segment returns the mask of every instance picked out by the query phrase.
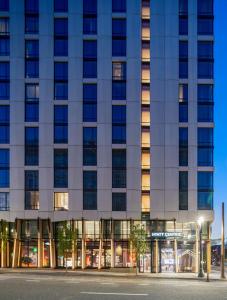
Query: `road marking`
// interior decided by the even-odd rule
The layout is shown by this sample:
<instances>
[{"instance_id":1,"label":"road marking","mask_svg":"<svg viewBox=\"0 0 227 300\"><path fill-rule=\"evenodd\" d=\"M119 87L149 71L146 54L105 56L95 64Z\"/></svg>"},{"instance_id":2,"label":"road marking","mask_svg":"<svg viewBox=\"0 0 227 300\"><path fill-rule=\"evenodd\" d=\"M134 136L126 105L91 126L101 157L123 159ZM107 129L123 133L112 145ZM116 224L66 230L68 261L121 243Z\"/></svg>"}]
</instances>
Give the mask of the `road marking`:
<instances>
[{"instance_id":1,"label":"road marking","mask_svg":"<svg viewBox=\"0 0 227 300\"><path fill-rule=\"evenodd\" d=\"M151 284L147 283L143 283L139 284L139 286L149 286Z\"/></svg>"},{"instance_id":2,"label":"road marking","mask_svg":"<svg viewBox=\"0 0 227 300\"><path fill-rule=\"evenodd\" d=\"M114 285L116 283L110 282L103 282L99 284L103 285Z\"/></svg>"},{"instance_id":3,"label":"road marking","mask_svg":"<svg viewBox=\"0 0 227 300\"><path fill-rule=\"evenodd\" d=\"M79 292L82 294L97 295L109 295L124 296L148 296L148 294L140 294L124 293L118 293L108 292L110 293L102 292Z\"/></svg>"},{"instance_id":4,"label":"road marking","mask_svg":"<svg viewBox=\"0 0 227 300\"><path fill-rule=\"evenodd\" d=\"M40 282L40 280L36 279L29 279L31 280L26 280L26 282Z\"/></svg>"}]
</instances>

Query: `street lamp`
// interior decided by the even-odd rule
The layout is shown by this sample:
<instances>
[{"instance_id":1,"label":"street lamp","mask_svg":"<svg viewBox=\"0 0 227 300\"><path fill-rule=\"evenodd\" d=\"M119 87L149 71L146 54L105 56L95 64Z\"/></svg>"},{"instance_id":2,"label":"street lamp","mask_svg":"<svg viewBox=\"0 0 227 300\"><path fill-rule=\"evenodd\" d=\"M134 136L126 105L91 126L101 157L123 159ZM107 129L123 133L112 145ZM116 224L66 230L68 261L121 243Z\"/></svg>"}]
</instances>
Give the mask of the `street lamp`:
<instances>
[{"instance_id":1,"label":"street lamp","mask_svg":"<svg viewBox=\"0 0 227 300\"><path fill-rule=\"evenodd\" d=\"M203 253L202 236L202 225L204 221L204 218L202 217L201 216L198 220L199 230L199 234L200 250L200 255L199 264L200 262L198 277L202 278L204 277L203 262Z\"/></svg>"}]
</instances>

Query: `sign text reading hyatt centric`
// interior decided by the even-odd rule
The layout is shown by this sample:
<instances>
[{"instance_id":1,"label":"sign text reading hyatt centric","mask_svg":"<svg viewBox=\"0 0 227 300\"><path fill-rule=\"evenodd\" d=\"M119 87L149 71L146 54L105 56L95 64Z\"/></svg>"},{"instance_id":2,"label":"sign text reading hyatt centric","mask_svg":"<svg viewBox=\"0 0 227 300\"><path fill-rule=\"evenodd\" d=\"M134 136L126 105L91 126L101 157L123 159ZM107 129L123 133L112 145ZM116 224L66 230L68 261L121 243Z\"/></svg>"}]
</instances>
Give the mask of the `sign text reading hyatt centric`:
<instances>
[{"instance_id":1,"label":"sign text reading hyatt centric","mask_svg":"<svg viewBox=\"0 0 227 300\"><path fill-rule=\"evenodd\" d=\"M171 238L182 237L182 233L180 232L152 232L151 235L153 238Z\"/></svg>"}]
</instances>

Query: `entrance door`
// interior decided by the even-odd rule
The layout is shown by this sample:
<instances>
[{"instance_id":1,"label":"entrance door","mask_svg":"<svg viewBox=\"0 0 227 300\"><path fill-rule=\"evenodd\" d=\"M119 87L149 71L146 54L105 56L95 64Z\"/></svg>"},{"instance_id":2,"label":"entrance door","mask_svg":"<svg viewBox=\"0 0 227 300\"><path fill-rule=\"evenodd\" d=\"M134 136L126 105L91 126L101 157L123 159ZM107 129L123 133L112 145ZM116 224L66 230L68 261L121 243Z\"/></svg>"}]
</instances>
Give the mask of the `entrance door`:
<instances>
[{"instance_id":1,"label":"entrance door","mask_svg":"<svg viewBox=\"0 0 227 300\"><path fill-rule=\"evenodd\" d=\"M38 248L37 241L25 241L27 242L22 242L21 249L21 267L37 267L38 252Z\"/></svg>"},{"instance_id":2,"label":"entrance door","mask_svg":"<svg viewBox=\"0 0 227 300\"><path fill-rule=\"evenodd\" d=\"M141 254L140 259L140 272L146 273L150 273L151 271L151 255L150 253L146 253L146 254L142 256Z\"/></svg>"},{"instance_id":3,"label":"entrance door","mask_svg":"<svg viewBox=\"0 0 227 300\"><path fill-rule=\"evenodd\" d=\"M98 268L99 258L99 242L87 242L86 249L86 267L89 268Z\"/></svg>"},{"instance_id":4,"label":"entrance door","mask_svg":"<svg viewBox=\"0 0 227 300\"><path fill-rule=\"evenodd\" d=\"M174 251L173 242L167 241L163 241L165 242L161 242L160 253L161 268L160 269L161 272L174 272L175 270L175 262Z\"/></svg>"}]
</instances>

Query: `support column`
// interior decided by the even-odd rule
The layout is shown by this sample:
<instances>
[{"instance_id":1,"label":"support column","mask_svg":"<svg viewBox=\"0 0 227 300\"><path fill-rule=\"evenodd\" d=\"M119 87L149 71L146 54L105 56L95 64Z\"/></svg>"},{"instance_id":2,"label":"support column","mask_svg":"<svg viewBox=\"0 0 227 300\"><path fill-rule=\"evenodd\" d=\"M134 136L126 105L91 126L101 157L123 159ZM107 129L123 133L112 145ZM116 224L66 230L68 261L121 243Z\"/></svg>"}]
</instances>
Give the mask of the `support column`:
<instances>
[{"instance_id":1,"label":"support column","mask_svg":"<svg viewBox=\"0 0 227 300\"><path fill-rule=\"evenodd\" d=\"M174 249L175 263L175 271L177 274L178 270L178 262L177 247L177 241L175 238L174 243Z\"/></svg>"},{"instance_id":2,"label":"support column","mask_svg":"<svg viewBox=\"0 0 227 300\"><path fill-rule=\"evenodd\" d=\"M114 255L114 222L115 221L111 220L111 268L114 268L114 260L115 262Z\"/></svg>"},{"instance_id":3,"label":"support column","mask_svg":"<svg viewBox=\"0 0 227 300\"><path fill-rule=\"evenodd\" d=\"M19 243L20 233L20 228L21 220L15 219L15 232L13 246L13 252L12 267L15 268L19 266L20 258L20 247Z\"/></svg>"},{"instance_id":4,"label":"support column","mask_svg":"<svg viewBox=\"0 0 227 300\"><path fill-rule=\"evenodd\" d=\"M207 245L207 281L209 281L209 275L211 271L211 249L210 234L210 224L209 221L207 225L208 227L208 237L206 247Z\"/></svg>"},{"instance_id":5,"label":"support column","mask_svg":"<svg viewBox=\"0 0 227 300\"><path fill-rule=\"evenodd\" d=\"M129 243L130 251L130 265L132 269L133 267L133 247L131 239ZM131 219L130 221L130 230L131 230L133 225L133 221Z\"/></svg>"},{"instance_id":6,"label":"support column","mask_svg":"<svg viewBox=\"0 0 227 300\"><path fill-rule=\"evenodd\" d=\"M38 268L42 268L43 266L43 251L42 234L42 221L39 217L37 221L38 223Z\"/></svg>"},{"instance_id":7,"label":"support column","mask_svg":"<svg viewBox=\"0 0 227 300\"><path fill-rule=\"evenodd\" d=\"M153 244L154 250L153 248L154 254L154 267L153 269L155 273L158 273L159 272L158 267L159 256L158 253L158 242L157 238L154 242L154 246Z\"/></svg>"},{"instance_id":8,"label":"support column","mask_svg":"<svg viewBox=\"0 0 227 300\"><path fill-rule=\"evenodd\" d=\"M55 243L53 235L53 225L50 219L48 219L48 225L49 235L50 251L50 267L52 268L56 268L56 264L55 249Z\"/></svg>"},{"instance_id":9,"label":"support column","mask_svg":"<svg viewBox=\"0 0 227 300\"><path fill-rule=\"evenodd\" d=\"M71 221L72 238L72 270L76 269L75 268L75 245L76 247L75 242L76 244L75 238L76 240L75 231L75 226L73 218Z\"/></svg>"},{"instance_id":10,"label":"support column","mask_svg":"<svg viewBox=\"0 0 227 300\"><path fill-rule=\"evenodd\" d=\"M102 220L100 220L99 227L99 237L100 235L99 244L99 256L98 269L101 269L102 267L102 256L103 240L103 226L102 222L103 224Z\"/></svg>"},{"instance_id":11,"label":"support column","mask_svg":"<svg viewBox=\"0 0 227 300\"><path fill-rule=\"evenodd\" d=\"M195 272L198 273L199 271L199 244L198 231L199 229L197 225L196 231L196 235L195 248Z\"/></svg>"},{"instance_id":12,"label":"support column","mask_svg":"<svg viewBox=\"0 0 227 300\"><path fill-rule=\"evenodd\" d=\"M6 268L7 266L7 244L4 243L4 240L1 240L1 266L2 268Z\"/></svg>"},{"instance_id":13,"label":"support column","mask_svg":"<svg viewBox=\"0 0 227 300\"><path fill-rule=\"evenodd\" d=\"M81 268L84 269L86 268L85 254L86 250L85 239L85 222L82 218L82 251L81 256L82 254L81 263Z\"/></svg>"}]
</instances>

